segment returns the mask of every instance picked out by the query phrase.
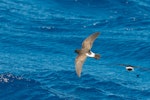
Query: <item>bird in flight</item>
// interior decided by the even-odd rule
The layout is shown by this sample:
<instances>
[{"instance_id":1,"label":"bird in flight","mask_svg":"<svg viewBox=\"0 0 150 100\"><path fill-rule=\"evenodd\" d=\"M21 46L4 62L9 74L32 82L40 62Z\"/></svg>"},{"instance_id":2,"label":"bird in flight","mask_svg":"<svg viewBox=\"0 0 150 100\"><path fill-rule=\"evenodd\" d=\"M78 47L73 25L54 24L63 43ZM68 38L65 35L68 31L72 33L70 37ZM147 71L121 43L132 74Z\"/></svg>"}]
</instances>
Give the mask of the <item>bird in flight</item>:
<instances>
[{"instance_id":1,"label":"bird in flight","mask_svg":"<svg viewBox=\"0 0 150 100\"><path fill-rule=\"evenodd\" d=\"M82 43L82 48L80 49L75 50L75 53L79 54L78 55L75 60L75 66L76 72L79 78L81 75L82 67L87 57L91 57L96 59L100 59L100 54L93 53L91 50L93 43L100 33L99 32L95 32L97 33L94 33L85 39Z\"/></svg>"},{"instance_id":2,"label":"bird in flight","mask_svg":"<svg viewBox=\"0 0 150 100\"><path fill-rule=\"evenodd\" d=\"M125 67L127 71L134 71L134 68L139 68L137 66L133 66L128 64L119 64L117 65Z\"/></svg>"},{"instance_id":3,"label":"bird in flight","mask_svg":"<svg viewBox=\"0 0 150 100\"><path fill-rule=\"evenodd\" d=\"M135 68L138 68L143 71L150 71L150 69L148 68L147 68L136 66L131 65L127 64L119 64L117 65L125 67L127 71L134 71Z\"/></svg>"}]
</instances>

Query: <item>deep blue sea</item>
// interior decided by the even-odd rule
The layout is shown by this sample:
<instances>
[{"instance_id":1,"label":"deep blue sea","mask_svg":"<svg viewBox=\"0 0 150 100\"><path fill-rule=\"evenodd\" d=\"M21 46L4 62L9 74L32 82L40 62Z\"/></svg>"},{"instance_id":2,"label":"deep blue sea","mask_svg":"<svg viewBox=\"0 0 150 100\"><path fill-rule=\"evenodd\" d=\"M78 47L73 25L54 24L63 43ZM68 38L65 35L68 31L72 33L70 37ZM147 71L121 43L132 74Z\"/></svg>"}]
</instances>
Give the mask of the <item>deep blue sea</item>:
<instances>
[{"instance_id":1,"label":"deep blue sea","mask_svg":"<svg viewBox=\"0 0 150 100\"><path fill-rule=\"evenodd\" d=\"M141 70L137 68L132 72L125 71L125 67L121 67L117 65L111 65L114 64L129 64L142 67L148 69L150 68L150 0L1 0L0 3L0 100L150 100L150 70ZM83 65L82 75L79 79L75 72L75 64L74 62L77 55L73 51L80 48L83 40L94 32L99 32L101 33L95 41L93 45L92 51L101 54L100 60L96 60L92 58L88 58Z\"/></svg>"}]
</instances>

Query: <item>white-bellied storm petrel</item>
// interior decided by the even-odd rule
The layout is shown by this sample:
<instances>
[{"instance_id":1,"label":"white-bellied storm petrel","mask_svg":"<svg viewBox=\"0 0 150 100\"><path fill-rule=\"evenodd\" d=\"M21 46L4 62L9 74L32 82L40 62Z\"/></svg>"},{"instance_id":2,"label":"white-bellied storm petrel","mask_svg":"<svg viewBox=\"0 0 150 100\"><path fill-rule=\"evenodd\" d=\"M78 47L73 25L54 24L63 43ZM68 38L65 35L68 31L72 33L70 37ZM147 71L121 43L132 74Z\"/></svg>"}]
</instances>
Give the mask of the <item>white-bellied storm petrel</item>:
<instances>
[{"instance_id":1,"label":"white-bellied storm petrel","mask_svg":"<svg viewBox=\"0 0 150 100\"><path fill-rule=\"evenodd\" d=\"M82 47L79 51L79 49L75 50L75 51L78 55L75 60L75 66L76 72L79 78L81 75L81 73L83 64L85 61L87 57L91 57L97 59L101 58L100 57L100 54L96 54L91 51L92 46L94 41L98 36L98 35L101 33L98 32L94 33L85 39L82 43Z\"/></svg>"},{"instance_id":2,"label":"white-bellied storm petrel","mask_svg":"<svg viewBox=\"0 0 150 100\"><path fill-rule=\"evenodd\" d=\"M125 67L127 71L134 71L135 68L137 68L141 70L142 71L150 71L150 69L145 67L135 66L127 64L119 64L117 65Z\"/></svg>"}]
</instances>

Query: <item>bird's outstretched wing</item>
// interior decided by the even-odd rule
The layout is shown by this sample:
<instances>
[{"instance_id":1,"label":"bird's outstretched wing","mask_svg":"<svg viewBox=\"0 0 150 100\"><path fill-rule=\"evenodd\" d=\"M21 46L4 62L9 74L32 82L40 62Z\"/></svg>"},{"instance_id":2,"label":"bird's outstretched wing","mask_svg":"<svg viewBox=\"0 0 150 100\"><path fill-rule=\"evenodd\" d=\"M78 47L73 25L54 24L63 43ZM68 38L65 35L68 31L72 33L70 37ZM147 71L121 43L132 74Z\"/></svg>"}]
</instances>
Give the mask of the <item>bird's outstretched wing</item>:
<instances>
[{"instance_id":1,"label":"bird's outstretched wing","mask_svg":"<svg viewBox=\"0 0 150 100\"><path fill-rule=\"evenodd\" d=\"M82 44L82 49L90 50L92 47L94 41L98 36L98 35L101 33L97 32L95 33L94 33L85 39Z\"/></svg>"},{"instance_id":2,"label":"bird's outstretched wing","mask_svg":"<svg viewBox=\"0 0 150 100\"><path fill-rule=\"evenodd\" d=\"M125 67L130 66L132 65L126 64L117 64L117 65Z\"/></svg>"},{"instance_id":3,"label":"bird's outstretched wing","mask_svg":"<svg viewBox=\"0 0 150 100\"><path fill-rule=\"evenodd\" d=\"M140 71L145 71L150 72L150 68L142 67L138 69L142 70Z\"/></svg>"},{"instance_id":4,"label":"bird's outstretched wing","mask_svg":"<svg viewBox=\"0 0 150 100\"><path fill-rule=\"evenodd\" d=\"M82 67L87 57L85 54L79 54L76 58L75 63L76 67L75 65L76 71L76 72L79 78L81 75Z\"/></svg>"},{"instance_id":5,"label":"bird's outstretched wing","mask_svg":"<svg viewBox=\"0 0 150 100\"><path fill-rule=\"evenodd\" d=\"M140 68L139 66L135 66L128 64L117 64L120 66L129 67Z\"/></svg>"}]
</instances>

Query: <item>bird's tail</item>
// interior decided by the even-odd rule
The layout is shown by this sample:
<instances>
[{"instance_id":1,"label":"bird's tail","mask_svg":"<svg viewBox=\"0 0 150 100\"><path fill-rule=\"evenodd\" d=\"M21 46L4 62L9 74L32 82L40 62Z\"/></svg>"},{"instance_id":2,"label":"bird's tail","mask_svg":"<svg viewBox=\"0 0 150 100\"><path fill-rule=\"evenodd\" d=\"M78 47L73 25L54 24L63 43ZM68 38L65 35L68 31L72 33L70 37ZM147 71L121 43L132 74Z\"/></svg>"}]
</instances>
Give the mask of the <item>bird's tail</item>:
<instances>
[{"instance_id":1,"label":"bird's tail","mask_svg":"<svg viewBox=\"0 0 150 100\"><path fill-rule=\"evenodd\" d=\"M94 56L95 59L100 59L100 54L95 54L95 58Z\"/></svg>"}]
</instances>

